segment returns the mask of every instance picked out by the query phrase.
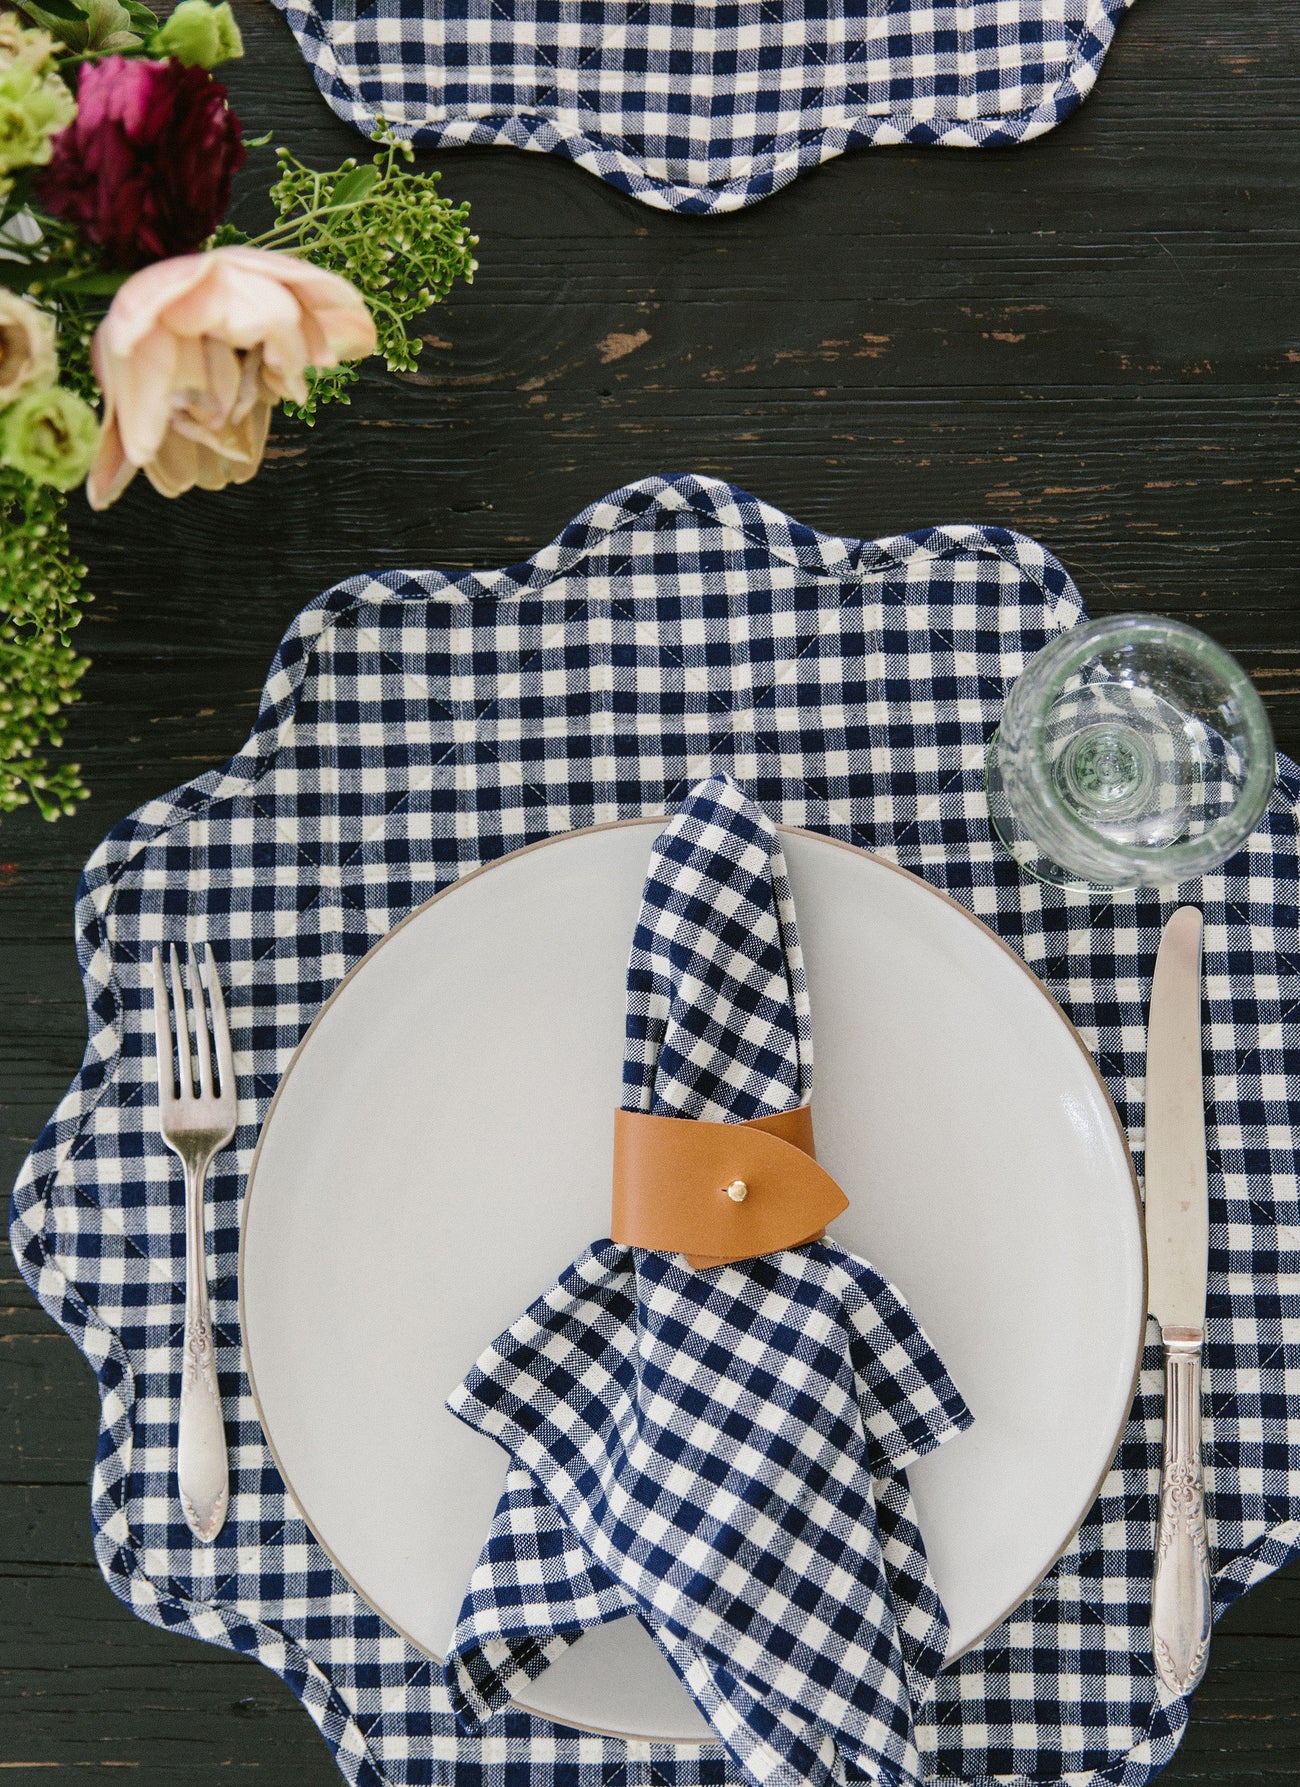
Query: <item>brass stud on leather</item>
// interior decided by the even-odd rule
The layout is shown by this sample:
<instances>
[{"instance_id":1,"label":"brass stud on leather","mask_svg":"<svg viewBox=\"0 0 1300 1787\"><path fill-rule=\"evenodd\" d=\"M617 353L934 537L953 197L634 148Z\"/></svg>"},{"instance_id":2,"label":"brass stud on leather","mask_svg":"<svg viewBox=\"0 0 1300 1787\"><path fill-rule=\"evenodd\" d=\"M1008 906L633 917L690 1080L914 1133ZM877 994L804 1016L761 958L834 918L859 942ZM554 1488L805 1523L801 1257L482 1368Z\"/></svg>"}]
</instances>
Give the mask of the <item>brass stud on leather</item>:
<instances>
[{"instance_id":1,"label":"brass stud on leather","mask_svg":"<svg viewBox=\"0 0 1300 1787\"><path fill-rule=\"evenodd\" d=\"M738 1179L730 1183L726 1188L726 1193L729 1199L737 1204L745 1201L748 1195L748 1187L744 1180Z\"/></svg>"}]
</instances>

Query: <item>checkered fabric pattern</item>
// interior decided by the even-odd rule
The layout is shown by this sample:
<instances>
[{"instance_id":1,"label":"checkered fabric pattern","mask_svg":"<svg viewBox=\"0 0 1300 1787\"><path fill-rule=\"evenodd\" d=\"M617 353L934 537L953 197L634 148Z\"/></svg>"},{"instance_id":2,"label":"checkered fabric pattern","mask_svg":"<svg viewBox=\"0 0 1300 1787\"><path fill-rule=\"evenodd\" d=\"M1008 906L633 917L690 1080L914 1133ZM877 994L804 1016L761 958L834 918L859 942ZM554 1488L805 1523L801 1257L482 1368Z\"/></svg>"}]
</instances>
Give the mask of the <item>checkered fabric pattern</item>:
<instances>
[{"instance_id":1,"label":"checkered fabric pattern","mask_svg":"<svg viewBox=\"0 0 1300 1787\"><path fill-rule=\"evenodd\" d=\"M627 1111L718 1122L745 1122L809 1104L812 1091L813 1038L806 978L783 849L768 817L724 773L694 787L654 844L629 958L622 1103Z\"/></svg>"},{"instance_id":2,"label":"checkered fabric pattern","mask_svg":"<svg viewBox=\"0 0 1300 1787\"><path fill-rule=\"evenodd\" d=\"M144 806L115 828L87 865L75 915L90 1030L83 1064L15 1187L11 1239L27 1282L92 1363L103 1409L91 1504L98 1559L113 1589L145 1619L257 1656L289 1681L358 1787L738 1787L722 1746L620 1741L510 1711L480 1738L458 1734L440 1669L362 1605L312 1538L271 1462L241 1363L235 1279L240 1201L258 1129L297 1040L344 973L418 903L503 852L581 825L671 811L694 782L723 769L776 819L878 851L963 902L1023 956L1075 1021L1099 1064L1141 1160L1146 1005L1159 930L1174 902L1149 893L1088 897L1023 879L989 834L983 755L1009 687L1032 654L1082 612L1062 566L1033 541L990 527L953 527L871 541L823 536L720 482L686 476L643 480L591 506L524 565L464 575L391 572L348 580L308 607L285 636L249 743L227 764ZM1300 770L1283 760L1271 805L1245 849L1222 869L1180 892L1205 910L1205 1059L1211 1210L1205 1449L1217 1609L1300 1553L1300 919ZM975 1649L941 1672L915 1733L929 1775L973 1783L1071 1777L1071 1787L1142 1787L1175 1750L1188 1710L1153 1675L1148 1625L1163 1382L1154 1327L1131 1416L1114 1464L1075 1540L1031 1597ZM233 1471L231 1512L215 1548L194 1543L174 1498L175 1434L181 1369L183 1198L177 1166L157 1135L145 965L158 941L209 938L228 994L240 1091L240 1129L208 1181L213 1312Z\"/></svg>"},{"instance_id":3,"label":"checkered fabric pattern","mask_svg":"<svg viewBox=\"0 0 1300 1787\"><path fill-rule=\"evenodd\" d=\"M959 147L1000 146L1040 136L1072 111L1089 93L1127 0L576 0L277 0L331 108L369 135L382 117L402 136L422 145L498 144L565 155L617 188L658 208L693 213L733 211L783 187L803 170L859 145L911 143Z\"/></svg>"},{"instance_id":4,"label":"checkered fabric pattern","mask_svg":"<svg viewBox=\"0 0 1300 1787\"><path fill-rule=\"evenodd\" d=\"M897 1612L879 1535L872 1477L895 1474L971 1422L965 1405L901 1296L868 1266L831 1241L697 1273L677 1257L603 1243L598 1243L487 1349L447 1406L508 1449L514 1466L458 1622L445 1678L462 1726L473 1731L586 1628L633 1613L642 1619L751 1782L791 1787L845 1780L842 1756L888 1787L921 1776L912 1730L912 1696L928 1684L906 1669L899 1626L923 1615L916 1599ZM805 974L782 848L769 818L724 774L694 787L654 844L628 966L623 1108L665 1116L737 1123L788 1111L811 1098L812 1036ZM896 1577L901 1591L921 1590L926 1650L943 1657L948 1629L902 1483L904 1522L917 1543ZM533 1499L518 1479L522 1469L546 1493Z\"/></svg>"},{"instance_id":5,"label":"checkered fabric pattern","mask_svg":"<svg viewBox=\"0 0 1300 1787\"><path fill-rule=\"evenodd\" d=\"M527 1470L511 1468L467 1596L465 1615L452 1643L455 1667L444 1672L459 1727L473 1728L464 1716L498 1706L505 1674L534 1681L585 1629L637 1613L636 1601L576 1540L564 1516ZM931 1575L904 1470L872 1475L878 1536L910 1694L914 1704L928 1691L945 1655L949 1627ZM658 1637L705 1708L725 1713L715 1680L707 1669L695 1668L694 1656L661 1626ZM509 1626L511 1637L498 1645L494 1640ZM470 1626L474 1643L463 1642Z\"/></svg>"}]
</instances>

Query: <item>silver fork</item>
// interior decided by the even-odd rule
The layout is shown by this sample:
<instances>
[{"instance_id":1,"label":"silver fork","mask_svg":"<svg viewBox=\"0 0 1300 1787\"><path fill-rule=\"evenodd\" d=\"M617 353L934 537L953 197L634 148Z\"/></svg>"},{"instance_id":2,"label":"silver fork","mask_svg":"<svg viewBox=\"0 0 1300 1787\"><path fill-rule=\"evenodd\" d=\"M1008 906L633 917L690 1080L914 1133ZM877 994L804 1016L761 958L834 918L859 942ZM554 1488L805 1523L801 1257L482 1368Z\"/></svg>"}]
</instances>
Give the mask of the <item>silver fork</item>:
<instances>
[{"instance_id":1,"label":"silver fork","mask_svg":"<svg viewBox=\"0 0 1300 1787\"><path fill-rule=\"evenodd\" d=\"M208 1301L204 1189L209 1163L236 1131L237 1093L229 1032L222 991L209 948L204 946L206 972L201 983L195 952L188 950L189 999L187 1004L177 948L170 946L171 1002L159 950L151 961L161 1135L184 1166L186 1223L185 1282L185 1335L178 1438L178 1489L185 1520L199 1540L211 1544L223 1525L228 1503L228 1463ZM211 1028L202 991L205 984Z\"/></svg>"}]
</instances>

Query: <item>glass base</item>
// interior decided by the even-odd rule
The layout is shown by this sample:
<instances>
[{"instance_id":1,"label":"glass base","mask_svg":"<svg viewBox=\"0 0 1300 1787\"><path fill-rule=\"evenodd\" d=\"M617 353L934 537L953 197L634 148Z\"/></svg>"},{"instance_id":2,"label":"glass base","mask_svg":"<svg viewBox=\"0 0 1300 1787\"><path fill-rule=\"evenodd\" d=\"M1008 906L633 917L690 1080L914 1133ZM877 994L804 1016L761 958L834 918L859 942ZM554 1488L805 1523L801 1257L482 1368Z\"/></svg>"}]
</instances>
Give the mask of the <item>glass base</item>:
<instances>
[{"instance_id":1,"label":"glass base","mask_svg":"<svg viewBox=\"0 0 1300 1787\"><path fill-rule=\"evenodd\" d=\"M1007 798L998 763L996 732L988 745L986 757L986 794L991 825L996 836L1021 871L1040 882L1073 891L1104 895L1139 887L1153 888L1159 885L1148 872L1130 879L1105 881L1087 879L1053 859L1020 825Z\"/></svg>"},{"instance_id":2,"label":"glass base","mask_svg":"<svg viewBox=\"0 0 1300 1787\"><path fill-rule=\"evenodd\" d=\"M1047 884L1101 894L1116 890L1183 888L1232 858L1252 833L1267 803L1275 768L1268 720L1244 670L1209 640L1180 623L1130 614L1067 628L1032 658L1008 695L987 762L988 803L993 829L1021 871Z\"/></svg>"}]
</instances>

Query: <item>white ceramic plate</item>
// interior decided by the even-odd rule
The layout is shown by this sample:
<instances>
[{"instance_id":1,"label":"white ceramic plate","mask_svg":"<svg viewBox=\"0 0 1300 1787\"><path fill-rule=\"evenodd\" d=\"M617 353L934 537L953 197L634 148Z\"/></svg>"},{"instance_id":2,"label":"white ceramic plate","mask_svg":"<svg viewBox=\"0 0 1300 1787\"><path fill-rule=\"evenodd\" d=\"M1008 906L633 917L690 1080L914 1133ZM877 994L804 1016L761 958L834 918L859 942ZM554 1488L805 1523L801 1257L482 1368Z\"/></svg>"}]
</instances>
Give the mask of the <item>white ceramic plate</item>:
<instances>
[{"instance_id":1,"label":"white ceramic plate","mask_svg":"<svg viewBox=\"0 0 1300 1787\"><path fill-rule=\"evenodd\" d=\"M242 1328L261 1418L277 1462L311 1528L364 1599L429 1654L444 1650L504 1477L504 1454L445 1412L442 1400L479 1354L608 1223L612 1114L620 1093L625 965L656 820L576 833L503 859L424 906L357 965L316 1019L285 1077L264 1127L248 1188L241 1255ZM1018 958L957 904L881 860L806 832L784 837L810 982L816 1053L814 1108L819 1156L853 1200L833 1234L897 1282L937 1346L976 1417L973 1427L912 1469L914 1493L957 1654L1020 1602L1069 1541L1110 1462L1131 1403L1145 1317L1144 1256L1136 1188L1125 1140L1104 1087L1074 1030ZM587 1635L530 1688L527 1704L551 1718L629 1735L697 1739L708 1729L646 1634L630 1619Z\"/></svg>"}]
</instances>

